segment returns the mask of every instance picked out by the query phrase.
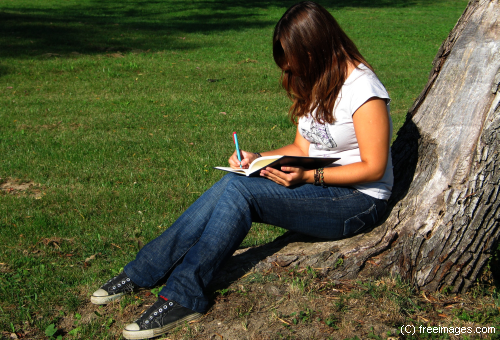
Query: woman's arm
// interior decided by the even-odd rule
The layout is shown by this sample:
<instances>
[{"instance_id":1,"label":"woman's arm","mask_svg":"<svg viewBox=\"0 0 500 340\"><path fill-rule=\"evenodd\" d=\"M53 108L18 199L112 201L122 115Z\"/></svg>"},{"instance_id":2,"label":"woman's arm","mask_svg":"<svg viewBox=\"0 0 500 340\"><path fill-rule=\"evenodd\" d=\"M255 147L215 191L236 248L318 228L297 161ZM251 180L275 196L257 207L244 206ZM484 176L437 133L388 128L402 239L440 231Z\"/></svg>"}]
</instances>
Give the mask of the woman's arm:
<instances>
[{"instance_id":1,"label":"woman's arm","mask_svg":"<svg viewBox=\"0 0 500 340\"><path fill-rule=\"evenodd\" d=\"M375 97L366 102L354 113L353 118L354 127L360 151L360 157L362 161L342 166L326 168L324 171L324 183L330 185L350 185L368 182L376 181L382 178L384 174L388 159L390 136L390 124L385 100ZM300 168L294 167L282 167L281 171L271 168L267 168L261 172L261 176L268 178L284 186L288 186L300 183L314 183L314 170L306 171Z\"/></svg>"},{"instance_id":2,"label":"woman's arm","mask_svg":"<svg viewBox=\"0 0 500 340\"><path fill-rule=\"evenodd\" d=\"M281 148L274 150L259 153L263 156L279 155L300 156L308 156L309 146L310 143L302 137L299 133L297 128L296 136L294 142ZM248 152L241 150L241 155L242 159L241 164L243 168L248 168L252 161L256 159L257 155L254 153ZM230 158L229 163L232 168L239 168L240 164L235 151Z\"/></svg>"}]
</instances>

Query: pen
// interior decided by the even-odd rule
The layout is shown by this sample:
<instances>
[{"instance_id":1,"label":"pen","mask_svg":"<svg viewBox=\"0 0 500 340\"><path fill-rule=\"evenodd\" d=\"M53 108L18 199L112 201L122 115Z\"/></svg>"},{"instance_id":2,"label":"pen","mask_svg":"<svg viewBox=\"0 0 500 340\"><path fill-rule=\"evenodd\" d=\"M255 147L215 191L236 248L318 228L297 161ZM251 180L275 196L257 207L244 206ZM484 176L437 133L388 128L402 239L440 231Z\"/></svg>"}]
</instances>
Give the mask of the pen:
<instances>
[{"instance_id":1,"label":"pen","mask_svg":"<svg viewBox=\"0 0 500 340\"><path fill-rule=\"evenodd\" d=\"M237 136L236 132L233 132L233 138L236 148L236 152L238 159L240 163L240 168L242 168L241 163L241 158L238 142Z\"/></svg>"}]
</instances>

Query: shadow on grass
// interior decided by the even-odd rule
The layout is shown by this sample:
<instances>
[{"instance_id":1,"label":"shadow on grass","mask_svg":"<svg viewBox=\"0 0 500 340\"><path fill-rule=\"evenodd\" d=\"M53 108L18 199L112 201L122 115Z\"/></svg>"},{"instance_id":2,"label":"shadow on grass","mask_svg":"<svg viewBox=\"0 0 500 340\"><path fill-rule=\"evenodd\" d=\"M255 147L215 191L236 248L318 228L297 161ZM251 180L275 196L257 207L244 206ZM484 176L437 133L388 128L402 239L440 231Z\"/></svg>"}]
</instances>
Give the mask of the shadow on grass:
<instances>
[{"instance_id":1,"label":"shadow on grass","mask_svg":"<svg viewBox=\"0 0 500 340\"><path fill-rule=\"evenodd\" d=\"M5 66L1 65L0 66L0 79L3 76L8 74L9 72L9 68Z\"/></svg>"},{"instance_id":2,"label":"shadow on grass","mask_svg":"<svg viewBox=\"0 0 500 340\"><path fill-rule=\"evenodd\" d=\"M496 251L493 255L491 259L489 264L494 282L493 282L496 288L498 301L500 302L500 242L495 247Z\"/></svg>"},{"instance_id":3,"label":"shadow on grass","mask_svg":"<svg viewBox=\"0 0 500 340\"><path fill-rule=\"evenodd\" d=\"M184 38L182 34L189 33L216 34L225 31L268 27L270 31L283 11L297 1L267 1L261 0L205 1L187 0L165 1L145 1L91 0L64 4L49 0L40 5L24 5L14 1L0 5L0 57L27 58L48 54L68 55L73 52L84 54L99 54L104 52L141 50L145 51L174 50L192 49L198 47L198 43ZM406 7L430 4L439 0L327 0L320 3L331 10L349 7L379 8L384 7ZM276 9L275 19L266 11Z\"/></svg>"}]
</instances>

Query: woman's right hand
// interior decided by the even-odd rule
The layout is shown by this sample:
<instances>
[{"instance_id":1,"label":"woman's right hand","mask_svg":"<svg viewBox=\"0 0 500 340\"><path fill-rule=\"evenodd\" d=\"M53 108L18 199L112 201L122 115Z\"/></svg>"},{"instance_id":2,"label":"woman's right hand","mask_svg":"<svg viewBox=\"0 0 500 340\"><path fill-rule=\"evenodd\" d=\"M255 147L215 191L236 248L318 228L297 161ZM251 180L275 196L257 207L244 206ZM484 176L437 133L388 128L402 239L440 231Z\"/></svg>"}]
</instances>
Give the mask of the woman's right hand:
<instances>
[{"instance_id":1,"label":"woman's right hand","mask_svg":"<svg viewBox=\"0 0 500 340\"><path fill-rule=\"evenodd\" d=\"M241 161L241 166L243 169L247 169L252 162L259 157L254 153L241 150L240 149ZM231 156L228 161L230 165L230 167L236 169L240 169L240 163L237 156L236 151L235 151Z\"/></svg>"}]
</instances>

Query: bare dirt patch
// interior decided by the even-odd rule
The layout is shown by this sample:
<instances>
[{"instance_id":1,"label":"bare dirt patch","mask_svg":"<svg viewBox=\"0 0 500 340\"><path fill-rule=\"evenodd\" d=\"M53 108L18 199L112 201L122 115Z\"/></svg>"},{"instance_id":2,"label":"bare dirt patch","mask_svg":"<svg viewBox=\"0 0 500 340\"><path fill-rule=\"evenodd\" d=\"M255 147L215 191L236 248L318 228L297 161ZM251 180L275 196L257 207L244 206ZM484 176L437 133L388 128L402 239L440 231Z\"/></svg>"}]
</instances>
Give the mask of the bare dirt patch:
<instances>
[{"instance_id":1,"label":"bare dirt patch","mask_svg":"<svg viewBox=\"0 0 500 340\"><path fill-rule=\"evenodd\" d=\"M0 178L0 194L8 194L18 196L26 196L33 197L37 199L41 198L44 194L43 191L44 187L40 184L38 184L33 181L23 181L18 179L8 178L4 179Z\"/></svg>"},{"instance_id":2,"label":"bare dirt patch","mask_svg":"<svg viewBox=\"0 0 500 340\"><path fill-rule=\"evenodd\" d=\"M68 129L73 131L84 127L83 125L79 123L74 123L64 124L60 121L55 123L49 124L35 125L21 124L18 128L18 130L25 131L23 130L37 132L51 130L63 131L68 130Z\"/></svg>"}]
</instances>

